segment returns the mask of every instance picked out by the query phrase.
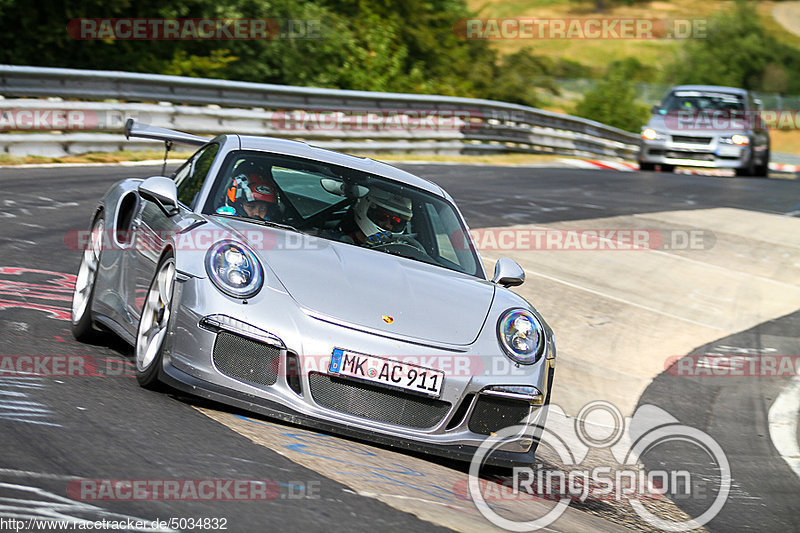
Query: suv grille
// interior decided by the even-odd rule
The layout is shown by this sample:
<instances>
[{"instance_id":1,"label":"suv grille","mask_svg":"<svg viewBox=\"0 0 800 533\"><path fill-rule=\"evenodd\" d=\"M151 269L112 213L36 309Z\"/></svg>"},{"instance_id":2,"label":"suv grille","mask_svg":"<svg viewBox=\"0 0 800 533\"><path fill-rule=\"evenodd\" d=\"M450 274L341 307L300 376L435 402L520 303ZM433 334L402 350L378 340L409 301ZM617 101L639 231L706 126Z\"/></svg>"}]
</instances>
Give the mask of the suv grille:
<instances>
[{"instance_id":1,"label":"suv grille","mask_svg":"<svg viewBox=\"0 0 800 533\"><path fill-rule=\"evenodd\" d=\"M417 428L430 428L439 423L450 410L451 404L445 401L413 395L404 392L371 385L357 381L334 377L319 373L313 372L309 374L310 392L315 402L329 409L362 417L381 422Z\"/></svg>"},{"instance_id":2,"label":"suv grille","mask_svg":"<svg viewBox=\"0 0 800 533\"><path fill-rule=\"evenodd\" d=\"M222 332L218 334L213 349L213 361L219 371L235 379L263 386L270 386L276 384L279 359L281 349L236 335Z\"/></svg>"},{"instance_id":3,"label":"suv grille","mask_svg":"<svg viewBox=\"0 0 800 533\"><path fill-rule=\"evenodd\" d=\"M703 145L708 145L711 141L711 137L696 137L690 136L672 135L672 141L678 143L692 144Z\"/></svg>"}]
</instances>

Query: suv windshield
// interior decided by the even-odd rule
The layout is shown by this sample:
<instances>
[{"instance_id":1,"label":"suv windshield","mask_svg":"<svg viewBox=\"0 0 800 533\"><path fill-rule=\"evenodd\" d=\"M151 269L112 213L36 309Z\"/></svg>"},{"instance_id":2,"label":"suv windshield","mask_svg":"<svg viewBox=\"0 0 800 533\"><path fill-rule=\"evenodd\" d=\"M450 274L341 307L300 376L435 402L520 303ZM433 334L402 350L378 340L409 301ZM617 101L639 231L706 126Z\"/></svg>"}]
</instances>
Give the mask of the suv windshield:
<instances>
[{"instance_id":1,"label":"suv windshield","mask_svg":"<svg viewBox=\"0 0 800 533\"><path fill-rule=\"evenodd\" d=\"M741 96L727 93L718 93L699 91L678 91L670 94L661 105L661 109L667 112L684 111L702 112L705 111L745 111L745 106L744 101Z\"/></svg>"},{"instance_id":2,"label":"suv windshield","mask_svg":"<svg viewBox=\"0 0 800 533\"><path fill-rule=\"evenodd\" d=\"M453 205L439 196L383 177L327 163L283 155L249 151L235 151L227 156L216 179L203 212L209 214L238 217L262 224L282 226L320 237L404 257L480 277L479 260Z\"/></svg>"}]
</instances>

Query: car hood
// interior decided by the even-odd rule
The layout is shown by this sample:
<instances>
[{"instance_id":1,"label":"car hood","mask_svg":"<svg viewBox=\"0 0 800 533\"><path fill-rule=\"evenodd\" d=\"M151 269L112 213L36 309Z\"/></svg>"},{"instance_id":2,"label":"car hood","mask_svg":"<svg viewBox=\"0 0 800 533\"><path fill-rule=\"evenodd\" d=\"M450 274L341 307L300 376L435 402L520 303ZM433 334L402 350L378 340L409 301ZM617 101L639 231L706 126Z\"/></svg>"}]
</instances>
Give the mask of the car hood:
<instances>
[{"instance_id":1,"label":"car hood","mask_svg":"<svg viewBox=\"0 0 800 533\"><path fill-rule=\"evenodd\" d=\"M744 119L732 119L722 115L717 116L700 113L681 113L671 112L666 115L655 114L651 116L646 127L651 128L659 132L689 136L730 135L751 131Z\"/></svg>"},{"instance_id":2,"label":"car hood","mask_svg":"<svg viewBox=\"0 0 800 533\"><path fill-rule=\"evenodd\" d=\"M264 234L263 245L252 247L303 311L315 317L348 326L421 342L468 346L477 339L492 303L496 287L491 282L429 264L347 244L273 228L262 228L251 223L225 220L245 237L255 228Z\"/></svg>"}]
</instances>

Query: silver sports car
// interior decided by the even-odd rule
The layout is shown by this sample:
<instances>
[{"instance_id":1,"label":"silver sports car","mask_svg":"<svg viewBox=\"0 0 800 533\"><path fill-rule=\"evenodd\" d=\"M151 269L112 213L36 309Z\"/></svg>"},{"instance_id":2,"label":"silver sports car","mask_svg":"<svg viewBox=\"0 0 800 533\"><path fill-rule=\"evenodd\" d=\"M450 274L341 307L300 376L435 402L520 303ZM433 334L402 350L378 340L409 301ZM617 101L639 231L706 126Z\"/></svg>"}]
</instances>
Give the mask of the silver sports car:
<instances>
[{"instance_id":1,"label":"silver sports car","mask_svg":"<svg viewBox=\"0 0 800 533\"><path fill-rule=\"evenodd\" d=\"M126 135L201 146L171 177L130 178L112 185L92 214L72 303L72 330L77 340L89 340L102 329L110 330L133 346L139 384L150 389L163 384L206 398L303 425L393 446L468 460L486 437L514 424L539 425L550 396L556 352L552 331L530 303L506 288L524 282L524 271L511 259L498 260L492 279L488 278L463 218L450 196L436 184L380 162L316 148L301 142L228 133L211 139L128 121ZM536 442L529 432L521 432L494 452L488 462L505 465L533 462Z\"/></svg>"}]
</instances>

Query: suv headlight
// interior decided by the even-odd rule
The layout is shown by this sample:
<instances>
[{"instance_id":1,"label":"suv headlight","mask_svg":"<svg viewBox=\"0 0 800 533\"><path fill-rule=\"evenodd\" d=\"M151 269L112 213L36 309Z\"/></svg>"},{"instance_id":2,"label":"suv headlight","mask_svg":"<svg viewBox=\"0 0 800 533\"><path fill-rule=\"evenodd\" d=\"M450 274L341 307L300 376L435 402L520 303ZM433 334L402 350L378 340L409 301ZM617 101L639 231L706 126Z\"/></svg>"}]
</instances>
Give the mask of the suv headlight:
<instances>
[{"instance_id":1,"label":"suv headlight","mask_svg":"<svg viewBox=\"0 0 800 533\"><path fill-rule=\"evenodd\" d=\"M749 144L749 138L744 135L736 134L731 136L725 137L720 137L719 142L723 144L727 144L740 145L740 146Z\"/></svg>"},{"instance_id":2,"label":"suv headlight","mask_svg":"<svg viewBox=\"0 0 800 533\"><path fill-rule=\"evenodd\" d=\"M544 350L545 341L543 327L537 318L527 310L521 309L512 309L505 312L499 320L497 326L498 340L507 356L513 361L522 364L533 364L538 360Z\"/></svg>"},{"instance_id":3,"label":"suv headlight","mask_svg":"<svg viewBox=\"0 0 800 533\"><path fill-rule=\"evenodd\" d=\"M658 132L651 128L643 128L641 132L641 138L645 140L656 141L666 141L666 135Z\"/></svg>"},{"instance_id":4,"label":"suv headlight","mask_svg":"<svg viewBox=\"0 0 800 533\"><path fill-rule=\"evenodd\" d=\"M262 268L254 252L241 243L229 240L223 240L213 245L206 254L205 266L211 280L220 291L230 296L243 299L255 295L262 287L264 278Z\"/></svg>"}]
</instances>

